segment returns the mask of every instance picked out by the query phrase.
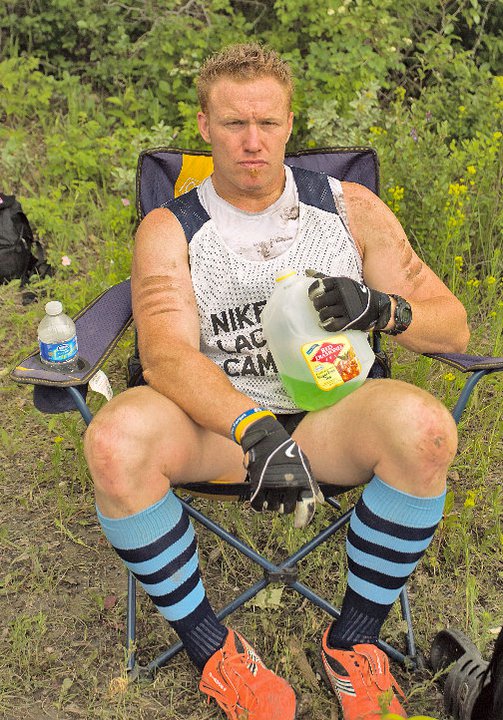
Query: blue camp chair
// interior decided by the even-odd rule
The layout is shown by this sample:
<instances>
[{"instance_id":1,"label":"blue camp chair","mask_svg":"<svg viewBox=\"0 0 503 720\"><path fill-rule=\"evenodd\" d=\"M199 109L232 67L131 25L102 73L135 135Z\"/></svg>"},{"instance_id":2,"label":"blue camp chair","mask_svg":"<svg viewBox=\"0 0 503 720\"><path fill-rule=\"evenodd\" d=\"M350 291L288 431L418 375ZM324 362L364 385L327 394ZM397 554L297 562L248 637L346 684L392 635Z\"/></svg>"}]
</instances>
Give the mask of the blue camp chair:
<instances>
[{"instance_id":1,"label":"blue camp chair","mask_svg":"<svg viewBox=\"0 0 503 720\"><path fill-rule=\"evenodd\" d=\"M117 343L132 321L130 281L126 279L103 293L78 314L75 319L81 356L76 370L70 375L54 372L41 364L38 353L34 353L22 361L11 373L16 382L34 384L34 403L42 412L55 413L78 409L87 425L93 417L86 401L88 383L112 352ZM181 492L181 502L194 519L263 569L264 577L245 590L217 614L220 620L242 606L271 583L281 583L296 591L334 618L339 618L340 611L298 579L298 563L348 523L352 510L343 513L336 497L349 489L323 485L322 490L333 513L326 527L318 535L280 563L270 561L194 507L194 496L246 500L249 487L245 484L224 484L216 482L186 485ZM142 151L138 164L136 188L139 220L152 209L192 188L212 172L212 156L206 152L191 152L167 148ZM346 181L359 182L379 194L379 167L376 152L369 148L330 148L311 150L288 155L285 161L292 167L320 171ZM503 357L491 358L459 354L428 355L466 374L468 378L452 413L457 423L474 387L483 376L503 369ZM138 668L135 655L136 635L136 580L129 572L128 578L127 623L127 669L133 676L144 672L152 675L183 647L180 642L153 659L145 668ZM407 625L405 653L381 641L380 646L393 660L418 666L422 658L416 648L407 593L405 589L400 596L401 612ZM137 349L128 364L128 386L143 382ZM379 337L373 337L377 360L371 372L372 377L387 377L386 364L379 347Z\"/></svg>"}]
</instances>

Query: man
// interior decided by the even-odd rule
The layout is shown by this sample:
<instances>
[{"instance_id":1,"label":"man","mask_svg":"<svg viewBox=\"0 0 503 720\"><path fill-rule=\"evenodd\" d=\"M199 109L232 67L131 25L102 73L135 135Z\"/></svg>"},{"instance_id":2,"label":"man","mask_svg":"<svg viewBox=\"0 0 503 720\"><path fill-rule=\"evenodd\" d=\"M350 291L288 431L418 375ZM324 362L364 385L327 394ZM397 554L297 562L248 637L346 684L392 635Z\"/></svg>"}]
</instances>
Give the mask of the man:
<instances>
[{"instance_id":1,"label":"man","mask_svg":"<svg viewBox=\"0 0 503 720\"><path fill-rule=\"evenodd\" d=\"M268 670L244 637L220 624L207 600L199 573L194 530L170 486L215 479L250 482L254 508L296 511L299 524L311 516L319 493L316 481L353 486L367 483L352 519L347 539L349 577L340 620L326 628L321 647L324 667L347 720L379 719L382 700L388 697L390 712L406 714L394 694L387 658L375 645L382 623L429 542L442 515L447 469L456 451L456 429L449 412L428 393L395 380L371 380L329 409L301 414L284 391L273 368L263 366L263 374L246 372L243 365L265 355L258 319L277 276L289 268L302 272L311 267L324 275L313 282L310 293L324 327L335 331L347 326L363 330L374 327L395 335L400 343L414 351L463 351L469 338L465 310L435 274L416 256L394 214L370 190L313 173L293 173L283 165L285 147L293 127L291 69L274 52L251 43L229 47L207 61L198 79L198 130L212 148L214 172L201 186L145 217L137 232L132 273L133 307L146 386L129 389L100 410L87 431L85 451L96 490L98 515L106 536L181 638L191 659L201 673L200 689L219 704L229 718L236 720L293 720L296 710L295 694L287 682ZM245 343L236 318L245 306L253 309L253 332Z\"/></svg>"}]
</instances>

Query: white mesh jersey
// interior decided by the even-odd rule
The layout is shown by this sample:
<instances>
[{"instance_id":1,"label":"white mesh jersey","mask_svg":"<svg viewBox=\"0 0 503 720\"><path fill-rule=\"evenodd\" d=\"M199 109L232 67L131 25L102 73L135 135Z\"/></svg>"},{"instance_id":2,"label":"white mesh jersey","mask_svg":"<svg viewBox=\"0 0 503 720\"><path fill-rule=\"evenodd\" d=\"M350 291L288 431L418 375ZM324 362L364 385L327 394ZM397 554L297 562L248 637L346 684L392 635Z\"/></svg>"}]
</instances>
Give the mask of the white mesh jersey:
<instances>
[{"instance_id":1,"label":"white mesh jersey","mask_svg":"<svg viewBox=\"0 0 503 720\"><path fill-rule=\"evenodd\" d=\"M293 173L298 194L298 227L293 241L285 251L268 260L252 260L236 253L224 240L215 223L203 207L196 189L165 205L178 217L187 235L191 272L199 314L201 331L200 348L203 353L221 367L235 387L260 405L278 413L290 413L299 411L282 386L274 361L263 336L260 314L275 285L275 279L290 268L302 275L309 267L333 276L345 276L361 282L363 278L361 258L354 241L339 214L342 195L340 182L324 175L294 168Z\"/></svg>"},{"instance_id":2,"label":"white mesh jersey","mask_svg":"<svg viewBox=\"0 0 503 720\"><path fill-rule=\"evenodd\" d=\"M213 222L221 238L227 246L237 254L250 260L260 261L269 260L285 252L295 240L298 231L299 217L299 203L297 190L291 169L287 167L285 186L282 194L274 203L262 211L253 213L241 210L219 197L214 188L211 176L206 178L198 188L198 198Z\"/></svg>"}]
</instances>

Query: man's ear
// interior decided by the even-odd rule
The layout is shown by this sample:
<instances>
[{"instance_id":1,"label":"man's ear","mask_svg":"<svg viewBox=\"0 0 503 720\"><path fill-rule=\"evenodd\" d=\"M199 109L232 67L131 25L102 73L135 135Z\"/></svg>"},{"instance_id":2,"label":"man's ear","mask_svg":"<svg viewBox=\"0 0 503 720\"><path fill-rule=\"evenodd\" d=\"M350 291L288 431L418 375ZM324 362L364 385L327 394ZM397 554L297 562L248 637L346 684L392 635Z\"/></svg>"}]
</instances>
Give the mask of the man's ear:
<instances>
[{"instance_id":1,"label":"man's ear","mask_svg":"<svg viewBox=\"0 0 503 720\"><path fill-rule=\"evenodd\" d=\"M197 112L197 118L198 128L200 133L202 137L207 143L211 143L208 118L207 114L201 111Z\"/></svg>"},{"instance_id":2,"label":"man's ear","mask_svg":"<svg viewBox=\"0 0 503 720\"><path fill-rule=\"evenodd\" d=\"M292 133L294 116L293 111L289 113L288 123L288 127L289 129L287 138L286 142L288 142L290 138Z\"/></svg>"}]
</instances>

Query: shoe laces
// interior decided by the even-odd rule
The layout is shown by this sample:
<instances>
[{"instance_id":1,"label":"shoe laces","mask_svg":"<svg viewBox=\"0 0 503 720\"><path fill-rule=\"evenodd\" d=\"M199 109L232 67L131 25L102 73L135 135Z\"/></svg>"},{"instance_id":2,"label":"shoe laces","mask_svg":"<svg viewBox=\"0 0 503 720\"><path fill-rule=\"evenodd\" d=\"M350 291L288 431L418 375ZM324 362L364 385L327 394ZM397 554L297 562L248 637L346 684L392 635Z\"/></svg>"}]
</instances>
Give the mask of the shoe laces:
<instances>
[{"instance_id":1,"label":"shoe laces","mask_svg":"<svg viewBox=\"0 0 503 720\"><path fill-rule=\"evenodd\" d=\"M355 657L354 663L359 669L364 682L368 686L375 685L383 694L394 687L404 699L405 695L390 671L388 658L384 653L367 651L363 649L354 649Z\"/></svg>"},{"instance_id":2,"label":"shoe laces","mask_svg":"<svg viewBox=\"0 0 503 720\"><path fill-rule=\"evenodd\" d=\"M254 650L247 644L243 643L243 652L225 653L222 649L222 656L218 664L217 669L227 685L234 691L234 698L231 700L216 677L211 673L212 684L204 683L207 689L211 691L207 699L209 705L212 696L221 708L226 712L231 720L248 720L249 713L257 703L257 698L248 680L247 674L250 673L253 677L257 676L259 667L264 667L260 658Z\"/></svg>"}]
</instances>

